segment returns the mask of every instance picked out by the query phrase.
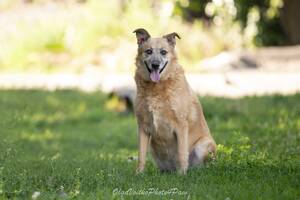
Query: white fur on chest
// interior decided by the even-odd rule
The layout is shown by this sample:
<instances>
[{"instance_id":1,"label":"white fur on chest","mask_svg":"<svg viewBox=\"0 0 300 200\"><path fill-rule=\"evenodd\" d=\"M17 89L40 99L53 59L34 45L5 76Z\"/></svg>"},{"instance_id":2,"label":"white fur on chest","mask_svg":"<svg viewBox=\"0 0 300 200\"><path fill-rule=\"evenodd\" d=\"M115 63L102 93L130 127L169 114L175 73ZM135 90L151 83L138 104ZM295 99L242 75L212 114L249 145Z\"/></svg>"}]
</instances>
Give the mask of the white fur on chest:
<instances>
[{"instance_id":1,"label":"white fur on chest","mask_svg":"<svg viewBox=\"0 0 300 200\"><path fill-rule=\"evenodd\" d=\"M167 105L166 104L152 99L151 103L147 105L148 115L149 115L148 119L151 120L147 123L149 127L147 127L149 131L150 134L154 137L159 136L157 137L162 137L166 138L173 137L173 131L172 123L169 118L166 114L166 110L170 109L172 108L167 107L163 107Z\"/></svg>"},{"instance_id":2,"label":"white fur on chest","mask_svg":"<svg viewBox=\"0 0 300 200\"><path fill-rule=\"evenodd\" d=\"M153 136L168 137L172 137L173 128L172 127L170 122L166 118L163 114L163 113L158 111L154 111L153 113L152 111L152 123L154 132L152 134Z\"/></svg>"}]
</instances>

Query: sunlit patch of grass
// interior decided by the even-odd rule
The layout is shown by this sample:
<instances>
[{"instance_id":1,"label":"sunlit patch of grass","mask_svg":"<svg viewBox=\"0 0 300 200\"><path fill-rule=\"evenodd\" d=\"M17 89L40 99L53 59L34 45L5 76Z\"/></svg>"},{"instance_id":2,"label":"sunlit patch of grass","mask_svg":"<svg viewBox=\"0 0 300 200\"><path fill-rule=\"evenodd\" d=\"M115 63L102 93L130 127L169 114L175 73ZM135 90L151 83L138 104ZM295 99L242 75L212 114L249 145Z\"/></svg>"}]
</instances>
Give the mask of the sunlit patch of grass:
<instances>
[{"instance_id":1,"label":"sunlit patch of grass","mask_svg":"<svg viewBox=\"0 0 300 200\"><path fill-rule=\"evenodd\" d=\"M113 190L117 188L124 190L132 188L138 190L152 188L165 189L176 188L189 194L191 199L297 199L300 195L299 189L300 181L300 151L299 147L300 141L299 123L300 109L299 101L300 95L282 96L247 97L240 99L231 99L208 97L201 98L206 118L212 133L218 144L218 153L215 160L200 168L191 169L186 176L181 176L175 173L161 173L153 163L150 155L147 160L146 170L144 174L137 176L135 174L137 147L136 121L133 115L122 115L118 112L106 108L107 96L99 92L91 93L69 90L50 92L35 90L24 91L18 90L1 91L0 100L0 198L5 199L17 198L22 199L30 199L35 193L41 199L69 198L82 199L122 199L117 195L113 196ZM138 199L161 199L161 196L151 195L149 196L129 196ZM165 198L186 199L180 196L167 196Z\"/></svg>"},{"instance_id":2,"label":"sunlit patch of grass","mask_svg":"<svg viewBox=\"0 0 300 200\"><path fill-rule=\"evenodd\" d=\"M49 129L46 129L44 132L40 133L36 134L38 133L32 133L24 132L20 134L20 138L25 140L32 141L45 141L59 139L59 136L58 135L54 135Z\"/></svg>"}]
</instances>

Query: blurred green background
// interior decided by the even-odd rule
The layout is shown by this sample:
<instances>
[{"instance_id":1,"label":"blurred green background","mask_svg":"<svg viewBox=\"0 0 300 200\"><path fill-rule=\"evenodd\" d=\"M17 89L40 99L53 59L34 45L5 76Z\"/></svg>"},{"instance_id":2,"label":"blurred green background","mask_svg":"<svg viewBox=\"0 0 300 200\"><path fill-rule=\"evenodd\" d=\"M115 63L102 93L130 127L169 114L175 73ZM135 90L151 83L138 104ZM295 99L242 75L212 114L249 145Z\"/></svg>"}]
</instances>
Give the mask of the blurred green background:
<instances>
[{"instance_id":1,"label":"blurred green background","mask_svg":"<svg viewBox=\"0 0 300 200\"><path fill-rule=\"evenodd\" d=\"M164 0L160 1L156 0L143 1L137 0L113 0L109 1L87 0L0 0L0 72L39 72L43 73L62 72L79 73L89 68L95 68L116 73L129 72L134 71L134 59L136 51L136 42L132 31L139 27L144 27L154 36L159 36L168 32L176 31L181 35L182 41L178 42L181 62L188 71L196 71L201 59L214 55L225 50L239 49L278 45L291 45L300 43L299 17L297 10L300 6L298 0Z\"/></svg>"}]
</instances>

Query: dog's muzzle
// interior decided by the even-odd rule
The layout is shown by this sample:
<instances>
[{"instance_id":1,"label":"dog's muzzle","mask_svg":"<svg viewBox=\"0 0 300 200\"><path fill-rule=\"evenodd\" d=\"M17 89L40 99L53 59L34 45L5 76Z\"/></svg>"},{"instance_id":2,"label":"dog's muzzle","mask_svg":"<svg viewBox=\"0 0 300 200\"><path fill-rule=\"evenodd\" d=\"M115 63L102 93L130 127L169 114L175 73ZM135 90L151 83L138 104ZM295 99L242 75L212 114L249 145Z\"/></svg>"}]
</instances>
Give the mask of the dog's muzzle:
<instances>
[{"instance_id":1,"label":"dog's muzzle","mask_svg":"<svg viewBox=\"0 0 300 200\"><path fill-rule=\"evenodd\" d=\"M167 61L160 70L159 66L160 68L160 63L156 62L151 63L151 69L148 65L146 61L144 61L146 67L150 75L150 76L151 81L158 83L160 79L160 75L163 71L168 63Z\"/></svg>"}]
</instances>

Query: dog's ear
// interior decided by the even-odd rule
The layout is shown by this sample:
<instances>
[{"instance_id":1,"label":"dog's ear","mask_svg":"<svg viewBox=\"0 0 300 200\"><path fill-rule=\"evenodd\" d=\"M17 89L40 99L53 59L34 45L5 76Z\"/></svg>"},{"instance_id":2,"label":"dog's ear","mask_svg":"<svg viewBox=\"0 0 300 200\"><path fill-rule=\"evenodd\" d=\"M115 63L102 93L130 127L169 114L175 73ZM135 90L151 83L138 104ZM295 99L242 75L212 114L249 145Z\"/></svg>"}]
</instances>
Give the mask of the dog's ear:
<instances>
[{"instance_id":1,"label":"dog's ear","mask_svg":"<svg viewBox=\"0 0 300 200\"><path fill-rule=\"evenodd\" d=\"M176 44L176 37L179 39L181 39L179 35L175 32L168 34L163 36L163 38L167 39L168 43L172 46L175 46Z\"/></svg>"},{"instance_id":2,"label":"dog's ear","mask_svg":"<svg viewBox=\"0 0 300 200\"><path fill-rule=\"evenodd\" d=\"M143 28L140 28L136 29L133 33L137 34L136 35L137 40L137 44L140 45L146 41L151 37L149 33L144 29Z\"/></svg>"}]
</instances>

